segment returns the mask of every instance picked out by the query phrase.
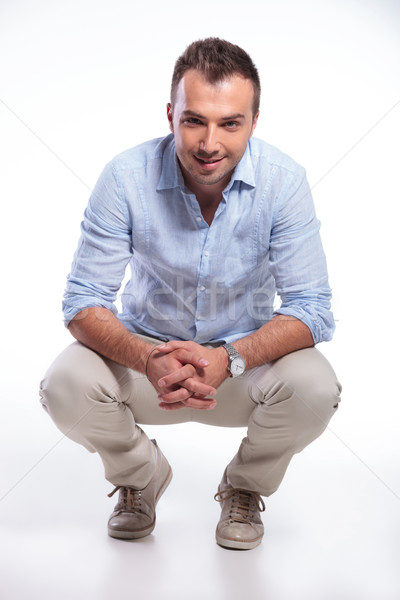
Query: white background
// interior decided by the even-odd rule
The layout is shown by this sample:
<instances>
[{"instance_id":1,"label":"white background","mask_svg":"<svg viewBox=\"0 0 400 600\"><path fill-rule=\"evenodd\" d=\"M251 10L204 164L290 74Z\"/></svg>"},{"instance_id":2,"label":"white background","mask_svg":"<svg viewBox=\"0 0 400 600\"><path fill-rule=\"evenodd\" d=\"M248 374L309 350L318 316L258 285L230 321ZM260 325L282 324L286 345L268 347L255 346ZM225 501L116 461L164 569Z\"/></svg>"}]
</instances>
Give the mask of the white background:
<instances>
[{"instance_id":1,"label":"white background","mask_svg":"<svg viewBox=\"0 0 400 600\"><path fill-rule=\"evenodd\" d=\"M109 599L117 593L141 594L143 598L270 598L274 600L397 600L400 596L400 467L398 365L398 241L400 85L400 5L394 0L320 0L164 2L86 0L54 1L2 0L0 4L1 323L0 522L0 595L19 600L35 593L40 597ZM141 543L124 543L106 538L105 523L112 506L98 459L63 438L38 405L37 386L51 359L71 340L61 321L61 298L88 195L106 161L128 147L168 133L166 114L171 73L176 58L192 40L217 35L245 47L258 66L262 84L261 114L255 135L279 147L308 169L328 260L337 327L334 341L319 347L333 364L344 386L342 407L324 436L293 461L282 487L267 503L265 540L260 548L247 554L218 549L213 538L219 508L211 501L221 472L245 431L195 427L150 428L174 465L175 479L159 506L157 530Z\"/></svg>"}]
</instances>

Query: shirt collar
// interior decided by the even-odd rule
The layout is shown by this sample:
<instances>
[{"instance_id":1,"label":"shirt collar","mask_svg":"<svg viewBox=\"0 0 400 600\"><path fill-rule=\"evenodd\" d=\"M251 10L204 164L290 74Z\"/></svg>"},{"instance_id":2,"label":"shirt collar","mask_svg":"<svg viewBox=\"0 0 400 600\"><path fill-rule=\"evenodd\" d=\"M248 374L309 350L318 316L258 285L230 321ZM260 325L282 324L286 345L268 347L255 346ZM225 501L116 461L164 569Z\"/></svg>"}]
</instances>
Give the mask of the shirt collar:
<instances>
[{"instance_id":1,"label":"shirt collar","mask_svg":"<svg viewBox=\"0 0 400 600\"><path fill-rule=\"evenodd\" d=\"M252 187L256 187L255 181L254 170L252 161L251 156L251 145L250 140L247 145L246 150L242 158L238 164L235 170L231 179L232 185L234 181L240 181Z\"/></svg>"},{"instance_id":2,"label":"shirt collar","mask_svg":"<svg viewBox=\"0 0 400 600\"><path fill-rule=\"evenodd\" d=\"M166 137L166 144L162 159L162 164L161 173L157 187L157 191L176 188L177 187L184 189L184 184L182 174L179 167L176 155L173 134ZM230 189L235 181L241 181L251 187L255 187L255 182L254 171L251 156L251 148L248 142L244 155L238 164L226 189Z\"/></svg>"},{"instance_id":3,"label":"shirt collar","mask_svg":"<svg viewBox=\"0 0 400 600\"><path fill-rule=\"evenodd\" d=\"M165 139L166 144L162 156L162 160L161 173L157 187L157 191L175 188L176 187L182 187L183 180L177 160L174 141L173 134L169 134Z\"/></svg>"}]
</instances>

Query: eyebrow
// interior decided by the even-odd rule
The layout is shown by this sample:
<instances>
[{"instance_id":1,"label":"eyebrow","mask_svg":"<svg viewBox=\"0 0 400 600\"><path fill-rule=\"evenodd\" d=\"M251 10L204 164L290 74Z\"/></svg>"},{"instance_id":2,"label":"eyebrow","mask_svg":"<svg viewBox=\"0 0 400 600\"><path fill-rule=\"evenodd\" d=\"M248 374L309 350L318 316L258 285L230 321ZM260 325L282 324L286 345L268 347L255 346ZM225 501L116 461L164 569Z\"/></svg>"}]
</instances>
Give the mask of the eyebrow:
<instances>
[{"instance_id":1,"label":"eyebrow","mask_svg":"<svg viewBox=\"0 0 400 600\"><path fill-rule=\"evenodd\" d=\"M224 121L230 121L236 119L245 119L245 115L241 113L236 113L234 114L226 117L222 117L223 122ZM190 110L186 110L182 112L184 116L192 116L197 117L202 119L206 119L206 117L194 111Z\"/></svg>"},{"instance_id":2,"label":"eyebrow","mask_svg":"<svg viewBox=\"0 0 400 600\"><path fill-rule=\"evenodd\" d=\"M236 113L232 115L227 117L223 117L222 120L231 121L229 120L241 119L245 119L245 115L240 113Z\"/></svg>"}]
</instances>

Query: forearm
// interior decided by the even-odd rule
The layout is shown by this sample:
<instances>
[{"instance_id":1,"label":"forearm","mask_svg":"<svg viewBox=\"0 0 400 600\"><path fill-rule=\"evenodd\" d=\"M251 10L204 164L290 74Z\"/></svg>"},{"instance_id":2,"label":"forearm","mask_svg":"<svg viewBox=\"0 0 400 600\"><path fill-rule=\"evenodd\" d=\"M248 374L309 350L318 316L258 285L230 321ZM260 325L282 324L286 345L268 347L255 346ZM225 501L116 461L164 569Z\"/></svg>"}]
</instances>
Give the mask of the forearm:
<instances>
[{"instance_id":1,"label":"forearm","mask_svg":"<svg viewBox=\"0 0 400 600\"><path fill-rule=\"evenodd\" d=\"M254 333L234 342L233 345L236 349L244 358L246 365L246 370L269 362L296 350L313 346L314 344L310 330L303 322L293 317L282 315L278 315Z\"/></svg>"},{"instance_id":2,"label":"forearm","mask_svg":"<svg viewBox=\"0 0 400 600\"><path fill-rule=\"evenodd\" d=\"M154 346L145 342L128 331L113 313L109 309L98 307L91 307L82 311L69 323L68 328L71 334L79 341L107 358L145 374L147 358Z\"/></svg>"}]
</instances>

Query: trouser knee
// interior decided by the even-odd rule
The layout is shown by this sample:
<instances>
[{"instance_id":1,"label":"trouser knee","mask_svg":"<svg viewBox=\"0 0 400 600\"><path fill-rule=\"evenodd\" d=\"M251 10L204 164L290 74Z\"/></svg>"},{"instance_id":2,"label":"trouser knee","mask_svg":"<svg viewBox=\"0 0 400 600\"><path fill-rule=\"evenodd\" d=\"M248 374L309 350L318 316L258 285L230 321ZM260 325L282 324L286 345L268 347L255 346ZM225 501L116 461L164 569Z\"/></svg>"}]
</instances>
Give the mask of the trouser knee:
<instances>
[{"instance_id":1,"label":"trouser knee","mask_svg":"<svg viewBox=\"0 0 400 600\"><path fill-rule=\"evenodd\" d=\"M90 409L90 395L84 382L77 380L72 373L65 369L59 368L57 369L51 369L40 383L40 400L42 405L60 430L64 433L68 433L71 427L77 427L80 421Z\"/></svg>"},{"instance_id":2,"label":"trouser knee","mask_svg":"<svg viewBox=\"0 0 400 600\"><path fill-rule=\"evenodd\" d=\"M297 441L298 451L315 439L325 430L338 408L340 400L340 384L334 385L318 382L311 380L307 390L294 391L291 402L291 413L292 411L291 425L293 436Z\"/></svg>"},{"instance_id":3,"label":"trouser knee","mask_svg":"<svg viewBox=\"0 0 400 600\"><path fill-rule=\"evenodd\" d=\"M82 438L87 439L86 431L93 429L99 418L107 418L109 414L115 412L119 404L120 388L123 377L117 368L115 373L101 356L78 343L74 343L61 353L50 367L40 385L40 398L42 404L59 429L70 438L83 443Z\"/></svg>"},{"instance_id":4,"label":"trouser knee","mask_svg":"<svg viewBox=\"0 0 400 600\"><path fill-rule=\"evenodd\" d=\"M296 448L301 449L322 433L337 410L340 400L341 386L328 362L316 349L307 349L287 356L273 364L271 368L255 380L253 386L253 395L259 404L253 415L253 423L259 428L265 428L266 432L272 428L280 429L289 444Z\"/></svg>"}]
</instances>

